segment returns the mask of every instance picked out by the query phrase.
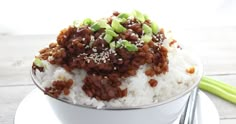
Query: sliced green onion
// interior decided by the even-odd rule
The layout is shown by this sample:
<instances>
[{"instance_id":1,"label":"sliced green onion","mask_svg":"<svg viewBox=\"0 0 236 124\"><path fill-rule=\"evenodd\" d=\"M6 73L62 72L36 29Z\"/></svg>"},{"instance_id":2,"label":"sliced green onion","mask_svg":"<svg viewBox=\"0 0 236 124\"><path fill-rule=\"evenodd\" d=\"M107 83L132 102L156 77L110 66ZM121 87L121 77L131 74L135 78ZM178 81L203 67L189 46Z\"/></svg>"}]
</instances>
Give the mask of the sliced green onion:
<instances>
[{"instance_id":1,"label":"sliced green onion","mask_svg":"<svg viewBox=\"0 0 236 124\"><path fill-rule=\"evenodd\" d=\"M120 18L118 19L120 23L123 23L128 20L124 18Z\"/></svg>"},{"instance_id":2,"label":"sliced green onion","mask_svg":"<svg viewBox=\"0 0 236 124\"><path fill-rule=\"evenodd\" d=\"M211 78L204 76L204 78L203 76L201 80L209 83L210 84L214 85L227 91L228 92L233 94L236 95L236 87L233 86L222 82L221 81L215 80Z\"/></svg>"},{"instance_id":3,"label":"sliced green onion","mask_svg":"<svg viewBox=\"0 0 236 124\"><path fill-rule=\"evenodd\" d=\"M91 27L92 31L96 31L102 28L106 28L107 29L111 28L109 24L107 24L107 20L103 20L105 19L101 20L100 20L92 25Z\"/></svg>"},{"instance_id":4,"label":"sliced green onion","mask_svg":"<svg viewBox=\"0 0 236 124\"><path fill-rule=\"evenodd\" d=\"M109 24L107 24L107 20L103 19L98 21L98 25L102 28L107 28L105 29L110 28L111 28Z\"/></svg>"},{"instance_id":5,"label":"sliced green onion","mask_svg":"<svg viewBox=\"0 0 236 124\"><path fill-rule=\"evenodd\" d=\"M104 38L108 44L109 43L112 41L113 37L111 35L107 34L105 34Z\"/></svg>"},{"instance_id":6,"label":"sliced green onion","mask_svg":"<svg viewBox=\"0 0 236 124\"><path fill-rule=\"evenodd\" d=\"M133 12L133 16L138 20L143 23L145 20L145 19L144 15L140 12L136 10Z\"/></svg>"},{"instance_id":7,"label":"sliced green onion","mask_svg":"<svg viewBox=\"0 0 236 124\"><path fill-rule=\"evenodd\" d=\"M39 58L35 58L34 62L33 63L38 67L43 67L43 63L42 62Z\"/></svg>"},{"instance_id":8,"label":"sliced green onion","mask_svg":"<svg viewBox=\"0 0 236 124\"><path fill-rule=\"evenodd\" d=\"M74 20L73 22L73 26L78 28L79 26L80 28L81 22L78 20Z\"/></svg>"},{"instance_id":9,"label":"sliced green onion","mask_svg":"<svg viewBox=\"0 0 236 124\"><path fill-rule=\"evenodd\" d=\"M116 43L115 42L111 42L109 45L111 49L115 49L116 47Z\"/></svg>"},{"instance_id":10,"label":"sliced green onion","mask_svg":"<svg viewBox=\"0 0 236 124\"><path fill-rule=\"evenodd\" d=\"M125 18L126 20L129 16L129 14L127 13L121 13L116 17L121 18Z\"/></svg>"},{"instance_id":11,"label":"sliced green onion","mask_svg":"<svg viewBox=\"0 0 236 124\"><path fill-rule=\"evenodd\" d=\"M157 34L159 29L158 30L158 25L156 23L152 22L151 24L152 32L155 34Z\"/></svg>"},{"instance_id":12,"label":"sliced green onion","mask_svg":"<svg viewBox=\"0 0 236 124\"><path fill-rule=\"evenodd\" d=\"M148 24L143 24L142 28L145 34L152 34L152 28L147 25Z\"/></svg>"},{"instance_id":13,"label":"sliced green onion","mask_svg":"<svg viewBox=\"0 0 236 124\"><path fill-rule=\"evenodd\" d=\"M226 100L235 104L236 104L236 95L232 94L221 88L217 86L210 83L206 82L202 80L199 85L199 88L206 91L216 95Z\"/></svg>"},{"instance_id":14,"label":"sliced green onion","mask_svg":"<svg viewBox=\"0 0 236 124\"><path fill-rule=\"evenodd\" d=\"M141 41L142 40L146 43L150 42L152 40L152 36L148 34L144 35L141 37Z\"/></svg>"},{"instance_id":15,"label":"sliced green onion","mask_svg":"<svg viewBox=\"0 0 236 124\"><path fill-rule=\"evenodd\" d=\"M83 20L83 24L86 25L92 25L94 23L93 20L89 19L91 18L87 18Z\"/></svg>"},{"instance_id":16,"label":"sliced green onion","mask_svg":"<svg viewBox=\"0 0 236 124\"><path fill-rule=\"evenodd\" d=\"M130 45L126 45L126 47L125 47L128 51L133 52L138 50L137 46L133 44L128 44Z\"/></svg>"},{"instance_id":17,"label":"sliced green onion","mask_svg":"<svg viewBox=\"0 0 236 124\"><path fill-rule=\"evenodd\" d=\"M100 29L101 28L97 22L95 23L91 26L91 30L94 32Z\"/></svg>"},{"instance_id":18,"label":"sliced green onion","mask_svg":"<svg viewBox=\"0 0 236 124\"><path fill-rule=\"evenodd\" d=\"M149 19L149 18L147 14L143 14L146 21L147 20Z\"/></svg>"},{"instance_id":19,"label":"sliced green onion","mask_svg":"<svg viewBox=\"0 0 236 124\"><path fill-rule=\"evenodd\" d=\"M112 29L107 29L106 28L105 33L110 35L114 37L118 37L118 33L117 35Z\"/></svg>"},{"instance_id":20,"label":"sliced green onion","mask_svg":"<svg viewBox=\"0 0 236 124\"><path fill-rule=\"evenodd\" d=\"M122 42L118 41L116 42L116 46L114 47L118 48L122 46Z\"/></svg>"},{"instance_id":21,"label":"sliced green onion","mask_svg":"<svg viewBox=\"0 0 236 124\"><path fill-rule=\"evenodd\" d=\"M138 47L136 45L132 44L128 41L127 40L123 40L122 45L123 43L123 45L128 51L133 52L138 50Z\"/></svg>"},{"instance_id":22,"label":"sliced green onion","mask_svg":"<svg viewBox=\"0 0 236 124\"><path fill-rule=\"evenodd\" d=\"M113 19L113 20L111 25L114 30L118 33L120 33L126 31L127 29L121 25L119 21L117 19Z\"/></svg>"}]
</instances>

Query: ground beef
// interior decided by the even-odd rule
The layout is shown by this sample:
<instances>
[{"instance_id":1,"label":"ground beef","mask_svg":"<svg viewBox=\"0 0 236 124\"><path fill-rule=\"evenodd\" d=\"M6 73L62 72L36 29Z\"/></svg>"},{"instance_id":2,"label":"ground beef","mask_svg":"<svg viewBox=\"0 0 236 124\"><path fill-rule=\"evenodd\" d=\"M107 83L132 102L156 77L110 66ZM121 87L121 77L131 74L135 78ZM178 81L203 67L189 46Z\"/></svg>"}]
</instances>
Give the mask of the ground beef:
<instances>
[{"instance_id":1,"label":"ground beef","mask_svg":"<svg viewBox=\"0 0 236 124\"><path fill-rule=\"evenodd\" d=\"M93 97L99 100L104 100L109 101L110 99L123 97L127 95L127 89L120 89L120 85L123 83L122 80L127 77L136 75L137 71L141 65L147 64L149 68L145 72L146 75L151 77L168 71L167 49L161 45L166 38L164 34L164 30L162 28L157 34L153 35L151 41L147 43L142 42L138 42L143 35L142 24L134 18L121 23L127 30L122 33L118 33L118 37L116 37L112 40L116 42L121 39L123 40L127 40L134 44L138 47L138 51L128 51L126 48L122 47L111 49L108 43L103 39L104 35L105 29L102 28L96 31L92 31L89 26L76 27L70 26L68 28L61 31L57 38L57 43L52 43L46 48L40 50L40 54L38 57L51 63L64 67L69 72L76 68L80 69L84 69L87 73L87 75L83 81L84 84L82 88L89 97ZM56 97L63 92L66 96L69 92L68 82L62 81L53 81L53 87L47 88L46 92ZM152 78L149 82L151 87L155 87L157 85L157 81ZM152 21L147 20L143 23L150 25ZM120 12L114 12L112 16L118 16ZM108 20L108 24L110 25L112 20L111 16Z\"/></svg>"},{"instance_id":2,"label":"ground beef","mask_svg":"<svg viewBox=\"0 0 236 124\"><path fill-rule=\"evenodd\" d=\"M57 80L59 81L53 81L52 83L52 87L49 87L45 88L45 93L49 95L57 98L62 92L64 95L68 95L70 92L69 90L73 84L73 80L71 79L70 79L66 81Z\"/></svg>"},{"instance_id":3,"label":"ground beef","mask_svg":"<svg viewBox=\"0 0 236 124\"><path fill-rule=\"evenodd\" d=\"M178 41L174 40L170 42L169 45L170 46L171 46L177 42Z\"/></svg>"},{"instance_id":4,"label":"ground beef","mask_svg":"<svg viewBox=\"0 0 236 124\"><path fill-rule=\"evenodd\" d=\"M195 70L195 68L194 67L190 67L186 69L186 72L190 74L194 74Z\"/></svg>"},{"instance_id":5,"label":"ground beef","mask_svg":"<svg viewBox=\"0 0 236 124\"><path fill-rule=\"evenodd\" d=\"M153 79L151 79L150 78L149 83L151 87L156 87L158 83L157 80Z\"/></svg>"}]
</instances>

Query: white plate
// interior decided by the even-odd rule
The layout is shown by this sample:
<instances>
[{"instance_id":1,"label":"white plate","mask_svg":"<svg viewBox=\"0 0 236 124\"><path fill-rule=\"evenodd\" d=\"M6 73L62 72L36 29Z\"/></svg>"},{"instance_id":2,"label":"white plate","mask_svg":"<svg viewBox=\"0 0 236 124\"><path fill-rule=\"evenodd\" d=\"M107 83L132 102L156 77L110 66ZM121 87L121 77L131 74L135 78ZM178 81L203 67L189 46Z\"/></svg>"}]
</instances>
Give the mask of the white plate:
<instances>
[{"instance_id":1,"label":"white plate","mask_svg":"<svg viewBox=\"0 0 236 124\"><path fill-rule=\"evenodd\" d=\"M30 94L26 96L22 102L20 104L17 110L15 115L14 124L62 124L54 114L43 93L37 89L34 89ZM196 111L195 124L219 124L219 116L217 111L214 105L211 101L204 93L200 91L199 94L198 102ZM175 120L177 121L173 124L178 124L178 120Z\"/></svg>"}]
</instances>

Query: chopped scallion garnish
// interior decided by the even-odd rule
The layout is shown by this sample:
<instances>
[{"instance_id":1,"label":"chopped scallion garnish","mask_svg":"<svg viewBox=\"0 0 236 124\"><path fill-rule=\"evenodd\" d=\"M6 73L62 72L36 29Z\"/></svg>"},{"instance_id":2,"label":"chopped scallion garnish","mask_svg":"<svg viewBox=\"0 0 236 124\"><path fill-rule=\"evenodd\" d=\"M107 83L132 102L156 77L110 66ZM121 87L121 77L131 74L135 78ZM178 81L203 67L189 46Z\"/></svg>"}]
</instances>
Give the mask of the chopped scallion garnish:
<instances>
[{"instance_id":1,"label":"chopped scallion garnish","mask_svg":"<svg viewBox=\"0 0 236 124\"><path fill-rule=\"evenodd\" d=\"M131 52L139 50L138 49L138 47L136 45L132 44L128 41L126 40L122 40L122 44L127 50Z\"/></svg>"},{"instance_id":2,"label":"chopped scallion garnish","mask_svg":"<svg viewBox=\"0 0 236 124\"><path fill-rule=\"evenodd\" d=\"M114 47L118 48L122 46L122 41L117 41L116 44L116 46Z\"/></svg>"},{"instance_id":3,"label":"chopped scallion garnish","mask_svg":"<svg viewBox=\"0 0 236 124\"><path fill-rule=\"evenodd\" d=\"M81 22L79 20L75 20L74 22L73 20L73 26L78 28L79 26L80 28Z\"/></svg>"},{"instance_id":4,"label":"chopped scallion garnish","mask_svg":"<svg viewBox=\"0 0 236 124\"><path fill-rule=\"evenodd\" d=\"M126 47L125 47L128 51L133 52L138 50L137 46L133 44L128 44L130 45L126 45Z\"/></svg>"},{"instance_id":5,"label":"chopped scallion garnish","mask_svg":"<svg viewBox=\"0 0 236 124\"><path fill-rule=\"evenodd\" d=\"M120 18L118 19L120 23L123 23L128 20L124 18Z\"/></svg>"},{"instance_id":6,"label":"chopped scallion garnish","mask_svg":"<svg viewBox=\"0 0 236 124\"><path fill-rule=\"evenodd\" d=\"M152 28L147 25L148 24L143 24L142 28L145 34L152 34Z\"/></svg>"},{"instance_id":7,"label":"chopped scallion garnish","mask_svg":"<svg viewBox=\"0 0 236 124\"><path fill-rule=\"evenodd\" d=\"M146 43L150 42L152 40L152 36L149 34L145 34L147 35L143 35L141 39Z\"/></svg>"},{"instance_id":8,"label":"chopped scallion garnish","mask_svg":"<svg viewBox=\"0 0 236 124\"><path fill-rule=\"evenodd\" d=\"M107 24L107 20L103 19L98 21L98 25L102 28L106 28L106 29L111 27L109 26L111 25Z\"/></svg>"},{"instance_id":9,"label":"chopped scallion garnish","mask_svg":"<svg viewBox=\"0 0 236 124\"><path fill-rule=\"evenodd\" d=\"M136 10L133 12L133 16L138 20L143 23L145 20L145 19L144 15L140 12Z\"/></svg>"},{"instance_id":10,"label":"chopped scallion garnish","mask_svg":"<svg viewBox=\"0 0 236 124\"><path fill-rule=\"evenodd\" d=\"M92 25L94 23L93 20L89 19L91 18L86 18L85 20L84 18L83 24L86 25Z\"/></svg>"},{"instance_id":11,"label":"chopped scallion garnish","mask_svg":"<svg viewBox=\"0 0 236 124\"><path fill-rule=\"evenodd\" d=\"M38 67L43 67L43 63L42 62L39 58L35 58L34 62L33 63Z\"/></svg>"},{"instance_id":12,"label":"chopped scallion garnish","mask_svg":"<svg viewBox=\"0 0 236 124\"><path fill-rule=\"evenodd\" d=\"M111 28L109 24L107 24L107 20L103 20L105 19L101 20L100 20L92 25L91 27L92 31L96 31L102 28L108 29Z\"/></svg>"},{"instance_id":13,"label":"chopped scallion garnish","mask_svg":"<svg viewBox=\"0 0 236 124\"><path fill-rule=\"evenodd\" d=\"M115 49L116 47L116 43L115 42L111 42L109 45L111 49Z\"/></svg>"},{"instance_id":14,"label":"chopped scallion garnish","mask_svg":"<svg viewBox=\"0 0 236 124\"><path fill-rule=\"evenodd\" d=\"M116 17L121 18L125 18L126 20L129 16L129 14L127 13L121 13Z\"/></svg>"},{"instance_id":15,"label":"chopped scallion garnish","mask_svg":"<svg viewBox=\"0 0 236 124\"><path fill-rule=\"evenodd\" d=\"M118 33L119 33L123 32L127 30L124 26L123 27L117 19L113 19L112 24L111 25L114 30Z\"/></svg>"},{"instance_id":16,"label":"chopped scallion garnish","mask_svg":"<svg viewBox=\"0 0 236 124\"><path fill-rule=\"evenodd\" d=\"M104 36L104 38L108 44L109 43L112 41L113 37L111 35L107 34Z\"/></svg>"},{"instance_id":17,"label":"chopped scallion garnish","mask_svg":"<svg viewBox=\"0 0 236 124\"><path fill-rule=\"evenodd\" d=\"M155 34L157 34L159 29L158 30L158 25L156 23L152 22L151 24L152 32Z\"/></svg>"},{"instance_id":18,"label":"chopped scallion garnish","mask_svg":"<svg viewBox=\"0 0 236 124\"><path fill-rule=\"evenodd\" d=\"M100 29L101 28L97 22L95 23L91 26L91 30L95 32L96 31Z\"/></svg>"},{"instance_id":19,"label":"chopped scallion garnish","mask_svg":"<svg viewBox=\"0 0 236 124\"><path fill-rule=\"evenodd\" d=\"M147 14L144 14L145 21L146 20L150 19L149 18Z\"/></svg>"},{"instance_id":20,"label":"chopped scallion garnish","mask_svg":"<svg viewBox=\"0 0 236 124\"><path fill-rule=\"evenodd\" d=\"M117 34L111 29L107 29L106 28L105 33L111 35L113 37L117 37L119 35Z\"/></svg>"}]
</instances>

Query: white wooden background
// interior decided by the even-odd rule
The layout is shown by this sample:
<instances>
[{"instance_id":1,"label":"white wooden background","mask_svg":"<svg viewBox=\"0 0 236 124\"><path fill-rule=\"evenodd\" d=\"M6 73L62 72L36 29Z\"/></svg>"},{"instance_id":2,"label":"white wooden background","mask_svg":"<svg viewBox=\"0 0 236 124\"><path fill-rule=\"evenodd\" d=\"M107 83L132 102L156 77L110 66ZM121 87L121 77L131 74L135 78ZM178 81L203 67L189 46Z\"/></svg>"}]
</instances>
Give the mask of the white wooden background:
<instances>
[{"instance_id":1,"label":"white wooden background","mask_svg":"<svg viewBox=\"0 0 236 124\"><path fill-rule=\"evenodd\" d=\"M16 109L20 102L32 89L36 88L33 84L30 78L29 73L31 62L36 52L41 48L45 46L50 42L56 40L56 35L49 35L58 33L59 30L71 23L75 18L81 18L92 15L96 18L93 14L93 11L79 11L75 14L68 14L68 12L77 10L77 7L82 7L82 9L91 2L95 4L89 7L97 9L102 5L95 1L89 0L81 2L81 1L72 0L54 3L55 1L49 1L43 0L39 1L27 0L23 0L19 1L15 0L10 0L6 1L0 0L0 71L0 124L13 124L13 120ZM107 16L111 11L107 10L120 10L120 8L130 10L134 8L139 8L147 13L152 12L151 16L155 17L155 13L160 14L158 19L163 18L162 23L170 25L173 29L177 40L186 46L184 47L191 50L200 56L203 61L205 70L205 74L236 86L236 5L236 1L232 0L192 0L189 2L186 0L178 0L180 1L189 3L187 7L172 0L156 0L160 2L159 6L153 3L155 0L146 0L146 3L138 2L140 4L129 5L135 2L131 0L126 0L130 4L122 4L122 2L112 1L107 7L107 9L97 10ZM236 106L210 94L207 93L216 106L220 115L221 124L236 124ZM68 6L71 5L68 9L63 6ZM100 0L103 4L105 0ZM174 13L170 17L170 13ZM171 2L172 4L167 4Z\"/></svg>"}]
</instances>

